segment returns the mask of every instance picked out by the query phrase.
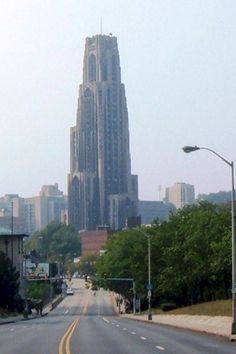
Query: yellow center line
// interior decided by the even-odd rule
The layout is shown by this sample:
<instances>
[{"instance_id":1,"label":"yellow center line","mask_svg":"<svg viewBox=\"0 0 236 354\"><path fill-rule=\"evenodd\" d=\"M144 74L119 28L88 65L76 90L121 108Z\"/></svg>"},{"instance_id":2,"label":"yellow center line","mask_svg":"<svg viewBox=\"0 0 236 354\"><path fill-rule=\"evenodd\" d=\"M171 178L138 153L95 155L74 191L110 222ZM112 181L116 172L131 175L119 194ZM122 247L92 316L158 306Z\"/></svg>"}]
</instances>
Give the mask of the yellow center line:
<instances>
[{"instance_id":1,"label":"yellow center line","mask_svg":"<svg viewBox=\"0 0 236 354\"><path fill-rule=\"evenodd\" d=\"M74 322L74 323L67 337L66 342L66 346L65 344L66 350L66 354L71 354L70 347L70 341L76 326L78 324L79 320L79 318L75 321Z\"/></svg>"},{"instance_id":2,"label":"yellow center line","mask_svg":"<svg viewBox=\"0 0 236 354\"><path fill-rule=\"evenodd\" d=\"M71 338L73 334L77 324L79 323L80 318L77 318L72 322L63 336L60 341L59 346L59 354L71 354L70 348L70 344ZM87 297L86 300L85 304L83 306L82 314L84 314L86 313L89 302L89 297ZM64 350L65 348L65 352Z\"/></svg>"},{"instance_id":3,"label":"yellow center line","mask_svg":"<svg viewBox=\"0 0 236 354\"><path fill-rule=\"evenodd\" d=\"M74 325L77 320L75 319L70 325L67 330L63 336L60 341L59 348L59 354L63 354L64 340L65 342L66 338L70 332Z\"/></svg>"}]
</instances>

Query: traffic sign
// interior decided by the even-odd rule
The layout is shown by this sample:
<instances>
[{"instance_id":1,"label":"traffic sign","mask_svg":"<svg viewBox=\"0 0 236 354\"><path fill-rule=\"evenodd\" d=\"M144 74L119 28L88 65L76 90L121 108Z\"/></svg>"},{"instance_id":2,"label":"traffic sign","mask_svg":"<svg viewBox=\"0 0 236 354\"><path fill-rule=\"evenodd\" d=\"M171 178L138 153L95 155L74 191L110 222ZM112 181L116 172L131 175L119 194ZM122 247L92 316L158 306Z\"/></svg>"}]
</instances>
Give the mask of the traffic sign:
<instances>
[{"instance_id":1,"label":"traffic sign","mask_svg":"<svg viewBox=\"0 0 236 354\"><path fill-rule=\"evenodd\" d=\"M147 284L146 287L147 290L152 290L153 289L153 285L151 284Z\"/></svg>"}]
</instances>

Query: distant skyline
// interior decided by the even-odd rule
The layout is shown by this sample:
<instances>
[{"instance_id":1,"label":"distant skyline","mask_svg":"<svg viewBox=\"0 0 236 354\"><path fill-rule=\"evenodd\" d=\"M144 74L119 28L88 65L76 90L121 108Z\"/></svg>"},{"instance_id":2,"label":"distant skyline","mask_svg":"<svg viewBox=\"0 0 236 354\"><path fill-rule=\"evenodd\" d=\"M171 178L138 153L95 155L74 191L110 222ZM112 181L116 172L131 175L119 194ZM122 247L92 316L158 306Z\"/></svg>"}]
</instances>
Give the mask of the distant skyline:
<instances>
[{"instance_id":1,"label":"distant skyline","mask_svg":"<svg viewBox=\"0 0 236 354\"><path fill-rule=\"evenodd\" d=\"M117 37L121 61L121 77L126 89L129 120L132 172L139 175L139 196L141 200L157 200L164 195L165 188L177 182L184 182L195 186L195 194L216 192L231 189L231 176L229 167L207 151L198 151L187 155L181 150L184 145L209 146L230 161L236 161L236 142L234 129L236 116L236 21L236 0L146 0L131 0L128 7L125 0L115 2L104 0L98 2L77 0L0 0L0 114L1 132L0 147L1 155L0 196L12 193L25 197L38 195L42 185L58 183L60 190L67 194L67 175L69 171L69 149L70 127L75 124L79 85L82 81L83 53L86 37L100 33L100 18L102 17L102 30L104 34L112 33ZM162 185L162 193L158 192Z\"/></svg>"}]
</instances>

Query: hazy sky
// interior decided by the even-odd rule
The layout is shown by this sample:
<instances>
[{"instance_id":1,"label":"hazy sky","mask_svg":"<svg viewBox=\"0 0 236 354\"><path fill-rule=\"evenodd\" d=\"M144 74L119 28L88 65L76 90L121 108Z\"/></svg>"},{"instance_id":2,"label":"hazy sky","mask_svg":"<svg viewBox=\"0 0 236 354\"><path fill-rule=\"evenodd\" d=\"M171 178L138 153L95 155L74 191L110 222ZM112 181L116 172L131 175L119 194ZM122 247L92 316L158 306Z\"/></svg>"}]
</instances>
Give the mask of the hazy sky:
<instances>
[{"instance_id":1,"label":"hazy sky","mask_svg":"<svg viewBox=\"0 0 236 354\"><path fill-rule=\"evenodd\" d=\"M188 155L182 152L182 146L195 144L212 148L229 160L236 160L236 0L230 0L48 0L0 0L0 122L1 126L0 149L0 196L10 193L16 193L23 197L38 195L41 185L58 183L61 190L67 193L67 174L69 170L69 128L75 125L79 85L82 81L82 68L85 37L100 33L100 19L102 15L102 33L117 35L120 55L122 80L126 88L129 118L132 172L139 175L139 199L156 200L164 195L164 188L178 182L194 184L196 194L231 189L230 168L219 159L207 151L198 151ZM162 193L157 192L162 185Z\"/></svg>"}]
</instances>

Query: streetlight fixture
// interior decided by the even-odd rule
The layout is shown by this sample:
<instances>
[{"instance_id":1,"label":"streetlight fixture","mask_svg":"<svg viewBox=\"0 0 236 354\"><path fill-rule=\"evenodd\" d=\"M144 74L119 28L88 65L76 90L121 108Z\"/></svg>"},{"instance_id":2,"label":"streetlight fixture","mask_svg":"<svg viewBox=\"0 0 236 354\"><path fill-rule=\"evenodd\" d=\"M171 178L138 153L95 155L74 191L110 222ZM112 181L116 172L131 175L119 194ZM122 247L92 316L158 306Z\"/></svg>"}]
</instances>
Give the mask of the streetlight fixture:
<instances>
[{"instance_id":1,"label":"streetlight fixture","mask_svg":"<svg viewBox=\"0 0 236 354\"><path fill-rule=\"evenodd\" d=\"M148 291L148 320L152 320L151 302L152 291L151 276L151 248L150 239L150 235L143 231L144 230L138 229L143 235L147 237L148 243L148 283L147 287Z\"/></svg>"},{"instance_id":2,"label":"streetlight fixture","mask_svg":"<svg viewBox=\"0 0 236 354\"><path fill-rule=\"evenodd\" d=\"M231 167L232 190L231 195L231 219L232 229L231 227L232 233L232 323L231 334L236 334L236 259L235 255L236 251L235 246L236 246L235 235L235 199L234 178L234 163L233 161L231 162L227 160L219 154L213 150L209 148L205 147L191 146L184 146L183 149L184 152L187 153L193 152L199 150L207 150L214 154L222 160L228 165Z\"/></svg>"}]
</instances>

